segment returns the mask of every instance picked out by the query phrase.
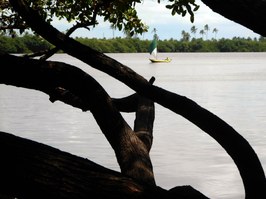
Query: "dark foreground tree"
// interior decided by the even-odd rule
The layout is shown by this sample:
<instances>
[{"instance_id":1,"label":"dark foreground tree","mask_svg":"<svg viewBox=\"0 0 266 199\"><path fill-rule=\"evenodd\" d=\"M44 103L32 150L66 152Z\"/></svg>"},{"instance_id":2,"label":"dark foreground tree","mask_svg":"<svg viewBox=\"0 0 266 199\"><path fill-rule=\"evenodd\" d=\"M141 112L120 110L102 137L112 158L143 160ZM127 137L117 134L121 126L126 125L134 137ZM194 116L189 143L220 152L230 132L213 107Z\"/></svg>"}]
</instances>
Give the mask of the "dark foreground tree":
<instances>
[{"instance_id":1,"label":"dark foreground tree","mask_svg":"<svg viewBox=\"0 0 266 199\"><path fill-rule=\"evenodd\" d=\"M266 8L266 2L262 0L229 0L225 1L221 0L202 0L205 4L209 6L212 10L222 15L227 18L236 22L243 25L244 26L265 37L266 37L266 30L265 26L266 20L266 16L265 12Z\"/></svg>"},{"instance_id":2,"label":"dark foreground tree","mask_svg":"<svg viewBox=\"0 0 266 199\"><path fill-rule=\"evenodd\" d=\"M0 136L0 143L1 164L0 168L1 184L0 193L4 196L23 198L87 198L91 197L98 198L207 198L189 186L177 187L168 191L156 186L149 152L152 146L154 113L154 102L159 104L186 118L212 137L221 145L232 158L237 166L243 181L247 198L261 198L266 197L266 184L264 172L257 155L247 141L231 127L219 118L186 97L175 94L153 85L154 78L148 81L126 66L107 56L81 44L68 36L78 28L97 25L97 16L102 16L118 28L126 30L131 33L140 33L146 30L145 26L137 16L134 5L141 1L122 1L118 0L110 1L82 1L78 4L70 0L57 1L53 0L42 1L18 0L3 1L1 3L1 30L9 30L30 28L56 47L44 53L40 59L33 59L28 56L20 57L0 52L1 65L0 70L0 83L42 91L50 96L50 101L59 100L84 111L90 111L113 149L122 173L112 171L85 159L68 154L47 146L2 132ZM73 66L59 62L45 61L48 57L59 49L122 82L137 93L121 99L112 99L101 85L88 74ZM173 13L184 14L188 11L193 22L193 11L199 7L192 1L168 1L173 4L168 6ZM49 24L54 16L78 22L65 35ZM131 129L120 113L123 111L136 113L134 129Z\"/></svg>"}]
</instances>

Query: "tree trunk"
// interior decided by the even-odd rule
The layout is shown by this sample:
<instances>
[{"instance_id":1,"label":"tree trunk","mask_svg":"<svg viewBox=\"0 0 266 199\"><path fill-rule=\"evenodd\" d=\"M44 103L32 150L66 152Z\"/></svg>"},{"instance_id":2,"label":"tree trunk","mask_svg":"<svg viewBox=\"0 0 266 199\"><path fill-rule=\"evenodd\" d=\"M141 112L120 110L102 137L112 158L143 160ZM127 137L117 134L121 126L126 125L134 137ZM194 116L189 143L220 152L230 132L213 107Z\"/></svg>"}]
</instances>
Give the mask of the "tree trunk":
<instances>
[{"instance_id":1,"label":"tree trunk","mask_svg":"<svg viewBox=\"0 0 266 199\"><path fill-rule=\"evenodd\" d=\"M91 66L106 73L124 83L134 90L141 96L143 96L152 101L156 102L182 116L189 120L211 136L225 149L235 162L240 172L245 188L247 198L255 198L266 197L266 184L264 172L257 156L248 142L231 127L219 118L213 114L201 107L191 100L183 96L178 95L152 85L146 80L127 67L101 53L81 44L61 33L41 19L38 14L26 5L23 0L9 0L14 8L21 16L35 31L57 47L60 48L69 54L81 60ZM146 186L151 185L155 187L150 159L149 158L149 144L152 140L152 131L150 131L150 125L143 125L139 122L137 113L135 128L141 132L143 128L146 135L149 135L147 139L133 132L122 119L112 105L112 100L105 94L101 93L101 103L99 105L104 104L104 107L93 107L93 103L97 104L97 97L85 107L95 113L94 115L99 125L115 151L123 174L130 176L141 182L142 173L144 170ZM56 94L69 94L69 91L80 98L83 103L90 99L83 89L77 94L68 87L74 86L70 84L66 86L66 92L62 92L61 86L57 86ZM114 121L108 123L108 119L113 114L120 122ZM136 103L140 114L142 111L142 105L147 103L143 101L141 104ZM109 117L104 116L105 110L108 110ZM179 189L173 189L170 193L177 193ZM138 164L138 160L142 162L144 166ZM79 84L79 90L83 85ZM76 102L81 102L78 100L72 100ZM4 78L5 74L0 74ZM128 150L129 147L134 150ZM46 85L43 89L47 89ZM118 124L115 126L111 125Z\"/></svg>"},{"instance_id":2,"label":"tree trunk","mask_svg":"<svg viewBox=\"0 0 266 199\"><path fill-rule=\"evenodd\" d=\"M81 70L77 68L67 64L56 62L35 60L8 55L0 55L1 59L4 63L0 70L3 70L0 74L0 83L10 84L12 85L39 90L48 94L52 99L52 101L59 99L76 107L80 105L82 110L90 110L99 126L115 152L122 173L132 177L144 183L155 185L155 182L151 163L149 155L149 149L152 145L148 146L138 137L139 133L132 130L123 118L117 108L113 105L112 100L101 86L90 76ZM139 114L147 118L148 125L153 125L154 116L151 117L144 112ZM154 111L153 103L145 106L153 110Z\"/></svg>"},{"instance_id":3,"label":"tree trunk","mask_svg":"<svg viewBox=\"0 0 266 199\"><path fill-rule=\"evenodd\" d=\"M107 169L87 159L85 159L33 141L2 132L0 132L0 155L1 159L0 170L0 180L1 184L0 193L6 196L6 198L11 198L15 197L21 199L37 198L42 199L86 199L91 198L100 199L104 198L111 199L149 199L158 198L205 199L208 198L189 186L177 187L169 191L167 191L159 187L146 185L138 183L131 178L125 176L118 172Z\"/></svg>"},{"instance_id":4,"label":"tree trunk","mask_svg":"<svg viewBox=\"0 0 266 199\"><path fill-rule=\"evenodd\" d=\"M158 101L162 101L164 106L169 106L171 110L176 110L184 116L194 118L191 120L200 123L200 127L209 131L209 129L214 132L213 136L220 141L222 140L222 144L233 158L239 169L244 182L247 193L251 193L251 196L254 196L264 194L265 182L264 174L259 161L247 142L235 132L232 128L212 114L197 105L197 104L186 98L166 91L157 87L150 86L154 99L163 98ZM56 87L51 78L55 79L58 83L62 81L61 76L56 76L58 68L63 75L69 81L68 75L75 79L81 79L80 76L74 77L73 75L78 73L71 69L63 70L63 66L67 67L68 65L61 63L56 63L57 67L52 67L55 63L32 60L16 57L9 55L3 55L0 58L3 63L8 63L11 65L3 65L0 69L0 83L10 84L16 86L21 86L41 90L47 93L51 96ZM114 100L118 107L122 105L123 109L129 110L125 102L128 101L135 106L134 104L138 104L135 98L139 96L135 94L122 100ZM91 90L87 85L91 87L91 84L78 84L74 81L72 81L72 92L77 94L76 90L82 89L83 92ZM76 106L78 105L77 101L82 105L78 108L85 109L89 107L83 100L66 100L67 104L74 101ZM151 130L151 126L144 123L141 128L141 123L135 126L135 130L142 129L148 132ZM149 140L153 137L146 137L147 134L145 134L144 140L142 136L139 137L146 146L149 146L150 141L146 142L145 140ZM146 160L137 156L134 153L132 154L133 160L142 161ZM52 95L53 100L58 99L58 92L57 95ZM63 102L65 98L63 94L59 96ZM74 99L82 99L79 95L75 95ZM130 175L137 180L139 178L132 173ZM130 162L134 164L134 161L125 162L125 165L130 165ZM143 107L141 102L138 107ZM143 109L139 108L140 112L138 114L142 112ZM148 111L144 113L149 115L149 108ZM136 136L143 135L142 133L138 134ZM143 99L146 104L148 102L144 99ZM47 69L45 70L45 65L47 65ZM151 91L146 90L148 94ZM40 70L42 73L36 72ZM68 95L66 99L70 99ZM65 84L61 83L62 87ZM32 64L33 63L40 63L38 64ZM134 170L136 168L130 168ZM60 89L60 94L62 89ZM152 113L151 118L153 118Z\"/></svg>"},{"instance_id":5,"label":"tree trunk","mask_svg":"<svg viewBox=\"0 0 266 199\"><path fill-rule=\"evenodd\" d=\"M13 196L20 198L67 198L71 199L76 198L105 198L147 198L145 196L153 194L144 186L137 183L130 178L126 177L119 173L105 168L90 161L61 151L48 146L1 132L0 146L1 162L0 166L1 186L1 192ZM157 187L154 191L158 190L158 195L165 192Z\"/></svg>"}]
</instances>

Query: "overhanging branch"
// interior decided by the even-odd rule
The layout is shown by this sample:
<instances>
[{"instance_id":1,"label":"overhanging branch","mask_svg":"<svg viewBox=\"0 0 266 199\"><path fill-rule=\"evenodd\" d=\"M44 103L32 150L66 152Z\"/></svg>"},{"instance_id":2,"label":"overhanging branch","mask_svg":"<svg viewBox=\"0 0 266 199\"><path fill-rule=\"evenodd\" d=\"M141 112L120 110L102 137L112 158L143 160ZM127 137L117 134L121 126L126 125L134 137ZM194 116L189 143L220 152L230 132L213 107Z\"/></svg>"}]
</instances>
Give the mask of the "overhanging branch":
<instances>
[{"instance_id":1,"label":"overhanging branch","mask_svg":"<svg viewBox=\"0 0 266 199\"><path fill-rule=\"evenodd\" d=\"M91 111L99 126L114 150L122 173L144 183L155 185L155 183L149 153L145 145L132 130L126 122L113 104L111 99L102 87L90 76L81 70L70 65L58 62L33 60L34 59L23 58L5 54L3 55L0 54L0 58L3 64L0 69L0 83L6 84L39 90L48 94L53 101L56 96L60 96L61 100L77 107L82 105L82 109ZM76 96L78 100L75 99Z\"/></svg>"},{"instance_id":2,"label":"overhanging branch","mask_svg":"<svg viewBox=\"0 0 266 199\"><path fill-rule=\"evenodd\" d=\"M231 20L240 24L244 26L265 37L266 37L266 30L265 26L266 22L266 1L262 0L226 0L228 1L220 0L202 0L202 3L203 2L214 11Z\"/></svg>"},{"instance_id":3,"label":"overhanging branch","mask_svg":"<svg viewBox=\"0 0 266 199\"><path fill-rule=\"evenodd\" d=\"M63 199L108 198L140 198L145 199L148 195L159 194L157 195L166 194L165 190L158 188L153 190L149 190L144 186L136 182L131 178L125 176L118 172L107 169L87 159L70 154L48 146L43 144L2 132L0 132L0 150L1 162L0 166L1 184L0 195L5 194L19 198L33 198L46 199L50 198Z\"/></svg>"},{"instance_id":4,"label":"overhanging branch","mask_svg":"<svg viewBox=\"0 0 266 199\"><path fill-rule=\"evenodd\" d=\"M247 198L258 198L262 196L266 196L265 190L266 184L264 172L259 160L256 154L248 142L231 127L222 120L197 104L191 100L184 97L167 91L158 87L150 85L147 80L146 80L127 67L112 59L88 47L83 45L59 32L53 27L46 23L39 17L37 13L32 10L25 4L23 0L10 0L10 1L14 8L33 29L54 45L59 47L69 54L77 58L93 67L106 73L124 83L141 95L142 95L181 115L196 125L216 140L227 152L235 162L240 172L245 188Z\"/></svg>"},{"instance_id":5,"label":"overhanging branch","mask_svg":"<svg viewBox=\"0 0 266 199\"><path fill-rule=\"evenodd\" d=\"M199 199L208 199L202 194L189 186L176 187L168 191L156 186L148 187L142 184L137 183L131 178L125 176L118 172L110 170L86 159L59 150L46 145L12 135L4 132L0 132L0 154L1 158L0 171L0 184L1 182L0 198L3 194L9 198L14 198L63 199L86 199L91 198L100 199L104 198L113 199L151 199L158 198L171 199L176 198Z\"/></svg>"}]
</instances>

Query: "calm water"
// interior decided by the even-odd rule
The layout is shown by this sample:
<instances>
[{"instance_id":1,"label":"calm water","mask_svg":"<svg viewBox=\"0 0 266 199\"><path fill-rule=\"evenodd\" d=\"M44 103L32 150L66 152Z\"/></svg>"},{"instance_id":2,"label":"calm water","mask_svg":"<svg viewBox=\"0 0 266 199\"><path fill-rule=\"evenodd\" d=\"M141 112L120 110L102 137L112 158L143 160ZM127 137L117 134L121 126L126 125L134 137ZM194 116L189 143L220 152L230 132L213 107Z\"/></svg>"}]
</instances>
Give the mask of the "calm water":
<instances>
[{"instance_id":1,"label":"calm water","mask_svg":"<svg viewBox=\"0 0 266 199\"><path fill-rule=\"evenodd\" d=\"M257 153L265 170L266 168L266 76L266 53L240 53L228 54L210 53L188 54L161 54L162 58L169 56L174 60L168 64L149 64L148 54L109 54L110 56L131 67L145 78L156 77L155 84L168 90L189 97L205 108L213 112L232 126L249 141ZM156 104L156 117L154 129L154 143L151 153L157 185L167 189L180 185L191 185L211 198L224 199L244 198L244 191L240 176L233 162L220 146L216 143L206 134L183 118ZM48 96L40 92L7 86L0 84L0 130L10 132L14 134L48 144L80 156L85 157L112 169L119 170L113 151L100 131L89 111L85 113L60 102L51 103ZM83 63L66 55L55 55L52 59L70 63L82 68L97 79L106 89L112 97L122 97L133 93L133 91L117 81L100 72L96 71ZM128 122L133 125L134 114L123 114Z\"/></svg>"}]
</instances>

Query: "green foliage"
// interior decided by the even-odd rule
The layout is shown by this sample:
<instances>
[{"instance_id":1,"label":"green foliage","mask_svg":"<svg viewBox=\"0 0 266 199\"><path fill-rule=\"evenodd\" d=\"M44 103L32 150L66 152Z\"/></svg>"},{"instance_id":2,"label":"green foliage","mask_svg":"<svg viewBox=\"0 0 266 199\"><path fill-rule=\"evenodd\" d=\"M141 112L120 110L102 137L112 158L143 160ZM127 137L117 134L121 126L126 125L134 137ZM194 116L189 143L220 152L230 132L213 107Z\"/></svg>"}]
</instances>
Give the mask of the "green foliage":
<instances>
[{"instance_id":1,"label":"green foliage","mask_svg":"<svg viewBox=\"0 0 266 199\"><path fill-rule=\"evenodd\" d=\"M14 53L24 53L37 52L49 49L53 46L47 42L40 37L38 36L25 34L23 37L14 37L14 38L7 36L4 35L0 36L0 50L1 52Z\"/></svg>"},{"instance_id":2,"label":"green foliage","mask_svg":"<svg viewBox=\"0 0 266 199\"><path fill-rule=\"evenodd\" d=\"M9 37L7 37L1 36L0 39L0 52L7 52L16 53L17 51L17 49L15 45L13 40Z\"/></svg>"},{"instance_id":3,"label":"green foliage","mask_svg":"<svg viewBox=\"0 0 266 199\"><path fill-rule=\"evenodd\" d=\"M98 23L97 19L102 16L105 21L109 21L114 28L128 32L131 36L135 34L140 34L147 31L148 27L142 21L138 16L135 7L136 3L141 3L144 1L138 0L85 0L81 1L71 0L24 0L28 5L39 13L43 18L45 20L50 23L55 19L64 19L69 22L73 22L75 27L95 27ZM5 31L10 30L13 34L15 29L21 32L28 28L29 28L13 10L8 0L0 0L0 31ZM171 9L172 14L179 14L185 16L187 12L190 14L192 23L194 20L194 13L199 7L195 2L195 0L169 0L170 5L165 6L169 9Z\"/></svg>"},{"instance_id":4,"label":"green foliage","mask_svg":"<svg viewBox=\"0 0 266 199\"><path fill-rule=\"evenodd\" d=\"M172 15L178 14L182 16L185 16L187 13L187 11L190 15L190 20L193 24L194 20L194 12L198 10L199 8L199 4L198 6L195 2L195 0L170 0L168 1L172 3L168 5L166 5L166 8L173 10L171 11Z\"/></svg>"},{"instance_id":5,"label":"green foliage","mask_svg":"<svg viewBox=\"0 0 266 199\"><path fill-rule=\"evenodd\" d=\"M147 46L149 45L149 41L145 40L144 41L137 38L129 38L121 39L123 38L107 39L98 39L92 38L94 39L82 38L77 38L75 39L82 43L91 47L92 48L101 52L108 53L132 53L143 52L147 52Z\"/></svg>"},{"instance_id":6,"label":"green foliage","mask_svg":"<svg viewBox=\"0 0 266 199\"><path fill-rule=\"evenodd\" d=\"M10 5L8 0L0 0L0 33L10 33L8 34L13 35L17 32L14 31L15 29L20 31L21 32L27 28L26 24L23 21L17 14L18 13L15 13Z\"/></svg>"},{"instance_id":7,"label":"green foliage","mask_svg":"<svg viewBox=\"0 0 266 199\"><path fill-rule=\"evenodd\" d=\"M217 39L210 40L196 39L194 38L190 41L181 39L179 40L172 39L166 40L158 40L158 51L161 52L266 52L266 39L262 37L258 39L242 38L236 37L232 39L224 39L216 40ZM76 40L98 51L106 53L148 53L148 47L151 41L149 40L141 40L138 38L115 38L111 39L81 38L76 38ZM2 35L0 38L0 51L11 53L23 53L36 52L52 48L52 45L48 43L40 37L38 36L26 34L22 37L16 37L14 38Z\"/></svg>"},{"instance_id":8,"label":"green foliage","mask_svg":"<svg viewBox=\"0 0 266 199\"><path fill-rule=\"evenodd\" d=\"M28 50L28 51L33 52L37 52L46 50L52 47L52 45L45 40L40 37L39 36L26 34L25 36L20 39L24 44L25 46Z\"/></svg>"},{"instance_id":9,"label":"green foliage","mask_svg":"<svg viewBox=\"0 0 266 199\"><path fill-rule=\"evenodd\" d=\"M138 18L137 13L135 9L135 4L141 2L138 0L128 0L124 1L118 0L85 0L81 1L71 0L25 0L26 4L38 12L43 18L45 20L50 23L56 18L59 19L64 19L70 22L74 22L75 26L82 27L94 26L98 24L97 17L103 17L105 21L109 21L112 25L120 30L124 29L125 30L129 31L131 35L138 33L147 32L147 26ZM0 30L2 31L18 29L22 32L29 27L22 21L20 17L15 13L7 0L0 0Z\"/></svg>"}]
</instances>

